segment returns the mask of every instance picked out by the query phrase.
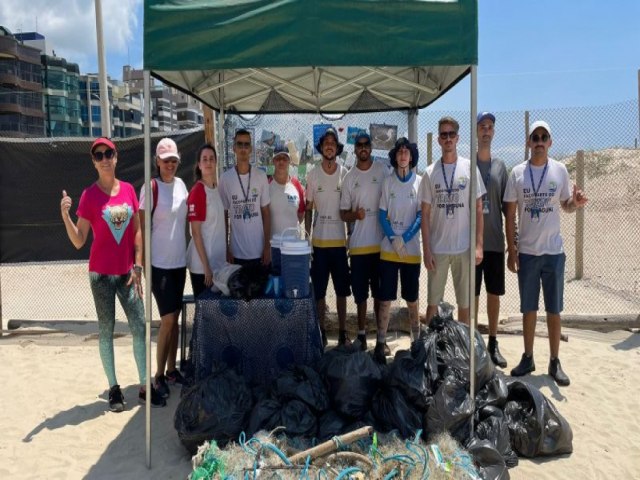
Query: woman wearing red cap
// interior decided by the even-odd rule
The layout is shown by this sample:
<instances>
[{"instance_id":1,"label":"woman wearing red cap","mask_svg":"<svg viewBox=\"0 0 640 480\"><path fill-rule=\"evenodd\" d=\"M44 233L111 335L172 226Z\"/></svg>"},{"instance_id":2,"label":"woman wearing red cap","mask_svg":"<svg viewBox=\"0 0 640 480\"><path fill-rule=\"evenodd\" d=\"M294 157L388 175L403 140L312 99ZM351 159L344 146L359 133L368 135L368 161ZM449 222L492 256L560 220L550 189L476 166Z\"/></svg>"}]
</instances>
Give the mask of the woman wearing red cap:
<instances>
[{"instance_id":1,"label":"woman wearing red cap","mask_svg":"<svg viewBox=\"0 0 640 480\"><path fill-rule=\"evenodd\" d=\"M144 310L142 298L142 239L138 211L138 200L132 185L116 178L117 150L115 145L110 139L102 137L94 141L90 151L93 165L98 173L98 180L82 192L77 211L78 221L74 223L69 213L72 202L66 191L62 190L61 213L69 239L78 250L86 243L90 228L93 236L89 260L89 277L98 319L99 333L99 349L103 367L109 383L109 407L111 411L120 412L124 410L124 397L116 379L114 358L113 337L115 322L115 297L117 296L126 315L133 338L133 348L140 384L144 385L146 381L145 363L146 357ZM151 401L153 406L164 406L167 402L152 389ZM139 402L145 402L146 393L142 385L139 392Z\"/></svg>"}]
</instances>

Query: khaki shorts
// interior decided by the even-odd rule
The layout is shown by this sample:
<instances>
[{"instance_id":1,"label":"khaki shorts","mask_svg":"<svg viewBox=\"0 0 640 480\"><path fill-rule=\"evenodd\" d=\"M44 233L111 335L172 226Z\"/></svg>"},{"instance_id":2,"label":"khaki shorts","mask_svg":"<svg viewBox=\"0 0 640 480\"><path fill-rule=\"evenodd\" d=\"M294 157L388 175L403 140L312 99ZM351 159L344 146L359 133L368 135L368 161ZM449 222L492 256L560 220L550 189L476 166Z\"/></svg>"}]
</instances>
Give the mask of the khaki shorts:
<instances>
[{"instance_id":1,"label":"khaki shorts","mask_svg":"<svg viewBox=\"0 0 640 480\"><path fill-rule=\"evenodd\" d=\"M428 271L428 305L438 305L443 299L450 266L457 304L458 308L469 308L470 303L469 298L469 250L462 253L453 255L445 254L434 254L436 266L436 270Z\"/></svg>"}]
</instances>

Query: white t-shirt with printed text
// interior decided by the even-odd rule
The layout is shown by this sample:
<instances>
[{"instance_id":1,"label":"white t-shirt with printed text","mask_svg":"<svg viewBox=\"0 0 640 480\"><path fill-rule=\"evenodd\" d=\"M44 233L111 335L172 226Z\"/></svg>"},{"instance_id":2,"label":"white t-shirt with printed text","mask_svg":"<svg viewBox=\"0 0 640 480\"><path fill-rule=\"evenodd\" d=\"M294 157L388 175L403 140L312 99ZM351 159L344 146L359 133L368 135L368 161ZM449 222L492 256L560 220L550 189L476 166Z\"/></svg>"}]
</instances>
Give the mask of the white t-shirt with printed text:
<instances>
[{"instance_id":1,"label":"white t-shirt with printed text","mask_svg":"<svg viewBox=\"0 0 640 480\"><path fill-rule=\"evenodd\" d=\"M421 202L431 205L429 229L430 239L430 249L433 254L447 254L452 255L462 253L468 250L470 246L470 206L475 207L476 202L470 202L470 181L471 163L469 159L458 156L457 161L451 164L443 164L441 158L428 167L422 181L421 188ZM486 192L480 173L476 168L476 199L481 198ZM447 179L443 178L442 165Z\"/></svg>"},{"instance_id":2,"label":"white t-shirt with printed text","mask_svg":"<svg viewBox=\"0 0 640 480\"><path fill-rule=\"evenodd\" d=\"M547 168L541 182L540 180L545 170L544 166L530 166L530 162L524 162L514 167L510 175L504 197L504 202L517 202L519 225L518 252L531 255L558 254L563 253L563 244L560 232L560 216L561 202L568 200L571 196L569 174L564 164L549 158L547 164Z\"/></svg>"},{"instance_id":3,"label":"white t-shirt with printed text","mask_svg":"<svg viewBox=\"0 0 640 480\"><path fill-rule=\"evenodd\" d=\"M379 205L379 209L387 211L387 217L395 235L401 236L409 229L416 219L417 214L421 209L419 191L422 177L412 172L413 177L406 182L402 182L394 172L384 180ZM410 241L405 244L408 256L401 258L397 255L388 238L384 234L381 243L381 259L401 263L420 264L421 260L420 232L418 231Z\"/></svg>"},{"instance_id":4,"label":"white t-shirt with printed text","mask_svg":"<svg viewBox=\"0 0 640 480\"><path fill-rule=\"evenodd\" d=\"M365 209L365 219L355 221L349 240L349 251L351 255L378 253L380 249L380 243L384 234L378 219L380 197L383 183L389 172L384 164L374 161L368 170L361 170L357 166L353 166L346 175L344 179L341 193L340 210L352 211L361 208Z\"/></svg>"},{"instance_id":5,"label":"white t-shirt with printed text","mask_svg":"<svg viewBox=\"0 0 640 480\"><path fill-rule=\"evenodd\" d=\"M293 176L283 185L279 183L274 179L269 182L270 198L270 203L271 235L281 235L283 231L289 228L296 228L299 224L298 213L304 213L305 209L304 191L298 180ZM293 235L296 232L290 231L289 234Z\"/></svg>"},{"instance_id":6,"label":"white t-shirt with printed text","mask_svg":"<svg viewBox=\"0 0 640 480\"><path fill-rule=\"evenodd\" d=\"M268 180L266 174L261 170L252 166L249 173L238 176L237 170L233 167L224 172L221 176L219 183L220 194L225 210L228 210L231 230L231 247L234 258L242 259L257 259L262 257L265 239L264 234L261 208L269 205L270 201Z\"/></svg>"},{"instance_id":7,"label":"white t-shirt with printed text","mask_svg":"<svg viewBox=\"0 0 640 480\"><path fill-rule=\"evenodd\" d=\"M348 171L344 166L338 164L335 172L331 176L325 173L320 163L307 173L306 196L307 202L313 202L315 208L312 235L312 244L316 247L341 247L346 245L346 234L345 225L340 216L340 199L343 180Z\"/></svg>"}]
</instances>

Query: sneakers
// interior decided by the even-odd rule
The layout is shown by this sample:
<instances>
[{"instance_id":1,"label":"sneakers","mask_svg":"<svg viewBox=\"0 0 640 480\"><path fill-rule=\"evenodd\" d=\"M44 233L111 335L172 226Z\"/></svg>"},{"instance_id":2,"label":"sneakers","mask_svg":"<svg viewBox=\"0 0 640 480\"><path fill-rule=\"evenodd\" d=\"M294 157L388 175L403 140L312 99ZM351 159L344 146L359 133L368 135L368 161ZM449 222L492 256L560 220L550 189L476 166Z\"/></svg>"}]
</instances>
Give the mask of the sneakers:
<instances>
[{"instance_id":1,"label":"sneakers","mask_svg":"<svg viewBox=\"0 0 640 480\"><path fill-rule=\"evenodd\" d=\"M366 335L362 334L358 334L357 339L354 343L361 351L366 351L368 347L367 344Z\"/></svg>"},{"instance_id":2,"label":"sneakers","mask_svg":"<svg viewBox=\"0 0 640 480\"><path fill-rule=\"evenodd\" d=\"M570 380L568 376L564 372L562 369L559 358L550 359L548 370L548 374L552 377L559 386L567 386L570 384Z\"/></svg>"},{"instance_id":3,"label":"sneakers","mask_svg":"<svg viewBox=\"0 0 640 480\"><path fill-rule=\"evenodd\" d=\"M161 375L155 378L154 387L157 392L161 397L165 399L170 396L170 390L167 381L167 377Z\"/></svg>"},{"instance_id":4,"label":"sneakers","mask_svg":"<svg viewBox=\"0 0 640 480\"><path fill-rule=\"evenodd\" d=\"M175 369L174 371L168 372L167 373L165 377L169 385L173 385L180 384L178 385L183 385L187 384L185 379L182 375L179 370Z\"/></svg>"},{"instance_id":5,"label":"sneakers","mask_svg":"<svg viewBox=\"0 0 640 480\"><path fill-rule=\"evenodd\" d=\"M385 365L387 361L386 357L387 357L385 350L385 346L388 350L388 346L384 343L377 342L373 353L373 358L375 362L380 364Z\"/></svg>"},{"instance_id":6,"label":"sneakers","mask_svg":"<svg viewBox=\"0 0 640 480\"><path fill-rule=\"evenodd\" d=\"M493 337L489 337L488 349L492 362L497 366L503 368L507 367L507 362L505 358L500 353L498 345L498 341Z\"/></svg>"},{"instance_id":7,"label":"sneakers","mask_svg":"<svg viewBox=\"0 0 640 480\"><path fill-rule=\"evenodd\" d=\"M125 404L123 395L119 385L116 384L110 388L109 395L109 405L110 411L115 412L122 412L125 408Z\"/></svg>"},{"instance_id":8,"label":"sneakers","mask_svg":"<svg viewBox=\"0 0 640 480\"><path fill-rule=\"evenodd\" d=\"M516 367L511 370L511 376L517 377L522 376L535 371L535 365L532 354L530 357L523 353L520 363Z\"/></svg>"},{"instance_id":9,"label":"sneakers","mask_svg":"<svg viewBox=\"0 0 640 480\"><path fill-rule=\"evenodd\" d=\"M166 400L159 395L156 389L152 385L151 390L151 407L153 408L166 407ZM139 404L146 404L146 392L144 388L145 387L141 387L139 391Z\"/></svg>"}]
</instances>

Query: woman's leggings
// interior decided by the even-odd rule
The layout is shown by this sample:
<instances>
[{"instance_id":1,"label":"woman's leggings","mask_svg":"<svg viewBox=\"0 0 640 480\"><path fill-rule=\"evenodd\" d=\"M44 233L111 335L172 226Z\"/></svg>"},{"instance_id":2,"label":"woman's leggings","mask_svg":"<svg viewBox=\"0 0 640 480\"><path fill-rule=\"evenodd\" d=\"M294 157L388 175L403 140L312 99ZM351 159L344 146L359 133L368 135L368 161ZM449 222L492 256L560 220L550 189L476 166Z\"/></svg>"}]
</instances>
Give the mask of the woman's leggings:
<instances>
[{"instance_id":1,"label":"woman's leggings","mask_svg":"<svg viewBox=\"0 0 640 480\"><path fill-rule=\"evenodd\" d=\"M89 272L90 282L98 319L99 333L99 350L102 363L110 387L117 384L115 368L113 336L115 324L115 297L117 296L125 313L133 339L133 350L138 372L140 384L144 384L146 380L146 353L144 308L142 299L137 296L133 285L126 285L130 275L106 275Z\"/></svg>"}]
</instances>

